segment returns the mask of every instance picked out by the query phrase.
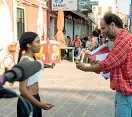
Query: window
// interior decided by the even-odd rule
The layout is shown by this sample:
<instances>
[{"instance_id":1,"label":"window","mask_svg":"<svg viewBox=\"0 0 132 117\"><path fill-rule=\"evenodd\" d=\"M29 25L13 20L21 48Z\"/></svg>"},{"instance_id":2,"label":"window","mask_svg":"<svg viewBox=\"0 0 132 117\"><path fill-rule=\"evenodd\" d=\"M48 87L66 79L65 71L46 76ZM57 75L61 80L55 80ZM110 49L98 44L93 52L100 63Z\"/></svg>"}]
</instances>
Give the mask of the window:
<instances>
[{"instance_id":1,"label":"window","mask_svg":"<svg viewBox=\"0 0 132 117\"><path fill-rule=\"evenodd\" d=\"M98 14L101 15L102 13L102 7L98 7Z\"/></svg>"},{"instance_id":2,"label":"window","mask_svg":"<svg viewBox=\"0 0 132 117\"><path fill-rule=\"evenodd\" d=\"M52 17L50 17L50 39L51 39L55 36L54 27L55 27L54 18Z\"/></svg>"},{"instance_id":3,"label":"window","mask_svg":"<svg viewBox=\"0 0 132 117\"><path fill-rule=\"evenodd\" d=\"M108 8L108 12L112 12L112 7L110 5Z\"/></svg>"},{"instance_id":4,"label":"window","mask_svg":"<svg viewBox=\"0 0 132 117\"><path fill-rule=\"evenodd\" d=\"M21 35L25 32L25 24L24 13L24 9L20 8L17 8L17 39L20 39Z\"/></svg>"}]
</instances>

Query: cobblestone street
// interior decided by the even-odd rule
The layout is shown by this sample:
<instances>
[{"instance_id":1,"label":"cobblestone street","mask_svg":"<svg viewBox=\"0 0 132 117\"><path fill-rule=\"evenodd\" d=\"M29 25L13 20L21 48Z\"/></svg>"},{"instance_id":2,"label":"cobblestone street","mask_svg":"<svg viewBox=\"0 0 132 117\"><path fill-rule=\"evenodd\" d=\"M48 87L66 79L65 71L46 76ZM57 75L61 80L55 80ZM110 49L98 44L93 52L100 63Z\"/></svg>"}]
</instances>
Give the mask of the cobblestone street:
<instances>
[{"instance_id":1,"label":"cobblestone street","mask_svg":"<svg viewBox=\"0 0 132 117\"><path fill-rule=\"evenodd\" d=\"M53 69L45 69L43 73L44 74L44 78L39 82L40 90L41 100L44 101L51 103L55 105L54 108L48 111L43 111L43 117L114 117L114 91L112 91L109 87L109 80L106 80L99 75L96 74L91 72L88 73L80 71L76 68L74 63L62 62L61 64L57 64L55 68ZM13 98L15 99L1 99L0 102L0 117L16 117L16 110L17 98ZM14 91L18 92L18 83L13 84L15 85L11 86L6 85L6 87L8 87Z\"/></svg>"}]
</instances>

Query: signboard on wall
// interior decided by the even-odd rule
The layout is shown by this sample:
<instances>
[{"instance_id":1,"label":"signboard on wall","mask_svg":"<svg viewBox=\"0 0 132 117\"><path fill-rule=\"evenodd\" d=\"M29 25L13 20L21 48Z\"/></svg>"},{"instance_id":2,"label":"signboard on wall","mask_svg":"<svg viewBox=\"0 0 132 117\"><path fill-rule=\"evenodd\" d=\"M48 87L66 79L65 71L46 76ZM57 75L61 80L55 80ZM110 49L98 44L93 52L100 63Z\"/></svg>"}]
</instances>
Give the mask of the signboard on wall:
<instances>
[{"instance_id":1,"label":"signboard on wall","mask_svg":"<svg viewBox=\"0 0 132 117\"><path fill-rule=\"evenodd\" d=\"M77 10L77 0L52 0L52 11L58 11L59 8L61 8L65 11L73 11Z\"/></svg>"},{"instance_id":2,"label":"signboard on wall","mask_svg":"<svg viewBox=\"0 0 132 117\"><path fill-rule=\"evenodd\" d=\"M97 6L99 3L99 1L87 1L85 2L79 2L79 6L84 6L82 7L86 6L84 7L93 6Z\"/></svg>"}]
</instances>

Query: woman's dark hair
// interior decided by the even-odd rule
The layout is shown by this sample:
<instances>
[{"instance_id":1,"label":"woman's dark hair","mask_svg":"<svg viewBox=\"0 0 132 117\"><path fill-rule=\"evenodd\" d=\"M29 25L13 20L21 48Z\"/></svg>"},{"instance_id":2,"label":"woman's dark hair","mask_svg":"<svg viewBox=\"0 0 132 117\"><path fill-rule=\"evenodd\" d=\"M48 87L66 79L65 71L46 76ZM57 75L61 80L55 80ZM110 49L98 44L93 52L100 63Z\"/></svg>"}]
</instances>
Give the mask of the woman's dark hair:
<instances>
[{"instance_id":1,"label":"woman's dark hair","mask_svg":"<svg viewBox=\"0 0 132 117\"><path fill-rule=\"evenodd\" d=\"M38 35L39 34L37 34L34 32L25 32L25 34L24 32L20 38L19 42L20 48L18 59L18 63L19 62L22 55L22 51L27 50L27 44L31 44ZM34 58L35 60L35 57Z\"/></svg>"},{"instance_id":2,"label":"woman's dark hair","mask_svg":"<svg viewBox=\"0 0 132 117\"><path fill-rule=\"evenodd\" d=\"M93 31L92 34L92 36L98 37L99 36L99 32Z\"/></svg>"},{"instance_id":3,"label":"woman's dark hair","mask_svg":"<svg viewBox=\"0 0 132 117\"><path fill-rule=\"evenodd\" d=\"M104 20L107 25L110 25L113 21L118 28L123 28L123 23L121 19L116 15L112 13L108 13L104 15Z\"/></svg>"},{"instance_id":4,"label":"woman's dark hair","mask_svg":"<svg viewBox=\"0 0 132 117\"><path fill-rule=\"evenodd\" d=\"M78 36L80 35L76 35L76 39Z\"/></svg>"},{"instance_id":5,"label":"woman's dark hair","mask_svg":"<svg viewBox=\"0 0 132 117\"><path fill-rule=\"evenodd\" d=\"M71 39L71 37L69 36L66 37L69 39Z\"/></svg>"}]
</instances>

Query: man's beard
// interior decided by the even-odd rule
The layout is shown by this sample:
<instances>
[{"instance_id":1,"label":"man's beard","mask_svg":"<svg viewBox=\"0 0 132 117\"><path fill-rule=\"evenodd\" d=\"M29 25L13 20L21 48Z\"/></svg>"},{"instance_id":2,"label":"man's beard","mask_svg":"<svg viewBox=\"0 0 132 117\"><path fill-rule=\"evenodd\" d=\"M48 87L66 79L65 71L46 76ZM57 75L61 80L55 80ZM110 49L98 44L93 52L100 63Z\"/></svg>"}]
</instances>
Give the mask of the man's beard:
<instances>
[{"instance_id":1,"label":"man's beard","mask_svg":"<svg viewBox=\"0 0 132 117\"><path fill-rule=\"evenodd\" d=\"M110 40L112 40L116 37L110 34L107 35Z\"/></svg>"},{"instance_id":2,"label":"man's beard","mask_svg":"<svg viewBox=\"0 0 132 117\"><path fill-rule=\"evenodd\" d=\"M108 28L107 35L108 38L112 41L116 38L115 33L110 31L110 28Z\"/></svg>"}]
</instances>

